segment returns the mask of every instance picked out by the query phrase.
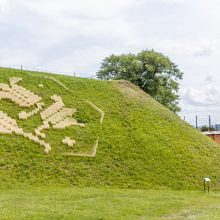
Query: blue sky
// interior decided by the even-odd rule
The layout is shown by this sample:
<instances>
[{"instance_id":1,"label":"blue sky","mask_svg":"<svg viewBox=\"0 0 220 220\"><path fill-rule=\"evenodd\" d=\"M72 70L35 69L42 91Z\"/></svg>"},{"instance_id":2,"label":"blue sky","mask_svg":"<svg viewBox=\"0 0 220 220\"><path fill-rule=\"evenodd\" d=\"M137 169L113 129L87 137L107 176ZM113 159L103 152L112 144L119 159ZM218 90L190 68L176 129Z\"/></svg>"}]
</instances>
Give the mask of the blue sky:
<instances>
[{"instance_id":1,"label":"blue sky","mask_svg":"<svg viewBox=\"0 0 220 220\"><path fill-rule=\"evenodd\" d=\"M135 53L145 49L154 49L170 57L185 74L180 89L182 111L181 116L185 115L187 122L194 123L194 118L197 113L200 124L208 122L208 115L211 114L213 123L220 123L220 77L218 64L220 56L220 2L216 0L120 0L37 0L0 0L0 65L22 65L50 71L77 73L82 76L94 76L103 58L113 53L118 54L131 52Z\"/></svg>"}]
</instances>

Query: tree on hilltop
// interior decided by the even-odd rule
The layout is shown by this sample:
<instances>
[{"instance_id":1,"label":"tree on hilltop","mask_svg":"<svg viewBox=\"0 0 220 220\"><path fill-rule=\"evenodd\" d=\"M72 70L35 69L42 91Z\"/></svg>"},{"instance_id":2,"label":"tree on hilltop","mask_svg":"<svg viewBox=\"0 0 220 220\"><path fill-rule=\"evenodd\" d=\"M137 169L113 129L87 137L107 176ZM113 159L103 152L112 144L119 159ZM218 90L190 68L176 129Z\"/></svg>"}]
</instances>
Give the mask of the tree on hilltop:
<instances>
[{"instance_id":1,"label":"tree on hilltop","mask_svg":"<svg viewBox=\"0 0 220 220\"><path fill-rule=\"evenodd\" d=\"M111 55L107 57L102 61L101 66L97 74L97 78L107 80L112 79L117 80L122 79L127 80L136 85L142 89L154 98L159 102L168 108L175 113L180 111L180 107L178 105L179 98L178 94L179 88L179 84L178 80L182 80L183 73L179 70L177 65L174 63L166 56L153 50L144 50L137 54L133 54Z\"/></svg>"}]
</instances>

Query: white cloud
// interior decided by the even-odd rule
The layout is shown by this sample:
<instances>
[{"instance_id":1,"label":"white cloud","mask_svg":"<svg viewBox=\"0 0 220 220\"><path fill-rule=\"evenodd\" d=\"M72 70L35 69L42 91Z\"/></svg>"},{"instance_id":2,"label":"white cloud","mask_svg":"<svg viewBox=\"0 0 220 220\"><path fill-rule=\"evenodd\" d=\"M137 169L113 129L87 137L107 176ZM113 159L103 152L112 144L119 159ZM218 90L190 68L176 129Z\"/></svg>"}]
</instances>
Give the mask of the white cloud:
<instances>
[{"instance_id":1,"label":"white cloud","mask_svg":"<svg viewBox=\"0 0 220 220\"><path fill-rule=\"evenodd\" d=\"M184 0L161 0L161 2L171 4L183 3L186 1Z\"/></svg>"},{"instance_id":2,"label":"white cloud","mask_svg":"<svg viewBox=\"0 0 220 220\"><path fill-rule=\"evenodd\" d=\"M100 64L95 61L100 60L104 59L102 58L108 56L111 50L110 48L102 49L104 48L94 46L94 47L85 48L83 49L76 49L72 55L64 56L61 58L56 59L52 61L45 66L46 67L42 66L42 68L54 70L56 72L63 72L61 71L71 74L76 73L77 76L95 76L95 72L91 71L92 66L94 70L98 69L99 65Z\"/></svg>"},{"instance_id":3,"label":"white cloud","mask_svg":"<svg viewBox=\"0 0 220 220\"><path fill-rule=\"evenodd\" d=\"M125 48L129 47L137 36L135 31L132 26L126 20L124 11L136 5L136 1L132 0L124 0L120 1L112 0L103 1L99 0L90 1L88 0L76 1L64 0L66 1L50 0L38 1L22 0L18 1L14 0L13 4L11 3L9 12L2 20L3 24L1 29L5 26L6 31L10 37L2 39L2 48L8 51L0 61L0 63L6 64L10 59L12 63L19 59L12 58L13 51L22 51L22 58L26 54L31 58L26 60L20 59L20 62L23 61L23 65L34 66L43 66L48 69L54 70L63 68L66 72L68 68L82 74L94 75L101 60L110 53L116 53L121 51ZM99 48L98 53L92 54L95 48Z\"/></svg>"},{"instance_id":4,"label":"white cloud","mask_svg":"<svg viewBox=\"0 0 220 220\"><path fill-rule=\"evenodd\" d=\"M209 47L203 47L205 48L200 48L200 49L194 52L194 55L197 57L204 57L211 56L213 52L213 50Z\"/></svg>"},{"instance_id":5,"label":"white cloud","mask_svg":"<svg viewBox=\"0 0 220 220\"><path fill-rule=\"evenodd\" d=\"M10 49L4 48L6 49L2 49L0 55L0 66L13 67L17 67L25 63L27 65L31 65L31 64L33 61L36 62L38 58L38 57L33 54L33 53L20 49L12 51Z\"/></svg>"},{"instance_id":6,"label":"white cloud","mask_svg":"<svg viewBox=\"0 0 220 220\"><path fill-rule=\"evenodd\" d=\"M216 105L220 104L220 87L210 84L200 90L199 89L189 88L186 91L182 96L183 100L186 104L202 106Z\"/></svg>"},{"instance_id":7,"label":"white cloud","mask_svg":"<svg viewBox=\"0 0 220 220\"><path fill-rule=\"evenodd\" d=\"M211 83L209 82L213 82L213 77L210 75L209 75L205 77L205 81Z\"/></svg>"},{"instance_id":8,"label":"white cloud","mask_svg":"<svg viewBox=\"0 0 220 220\"><path fill-rule=\"evenodd\" d=\"M4 12L4 11L6 8L8 0L0 0L0 13Z\"/></svg>"},{"instance_id":9,"label":"white cloud","mask_svg":"<svg viewBox=\"0 0 220 220\"><path fill-rule=\"evenodd\" d=\"M196 48L194 48L193 55L196 57L208 57L214 55L215 51L216 48L219 47L219 40L215 38L218 34L218 30L216 28L216 33L211 36L207 39L203 40L205 39L199 40L196 44Z\"/></svg>"},{"instance_id":10,"label":"white cloud","mask_svg":"<svg viewBox=\"0 0 220 220\"><path fill-rule=\"evenodd\" d=\"M96 18L94 19L101 18L112 18L112 16L116 15L135 3L135 0L106 0L107 1L99 0L83 0L79 1L73 0L67 0L63 1L57 0L41 0L35 1L31 0L21 0L20 3L25 7L42 15L43 16L50 17L56 20L64 18L68 20L69 19L81 19Z\"/></svg>"},{"instance_id":11,"label":"white cloud","mask_svg":"<svg viewBox=\"0 0 220 220\"><path fill-rule=\"evenodd\" d=\"M207 124L208 122L208 116L211 115L213 124L219 124L220 122L219 108L220 104L220 87L212 83L208 84L202 88L198 89L192 88L187 88L183 93L182 91L181 99L182 97L180 104L181 102L182 111L180 114L182 118L185 116L187 122L192 123L190 124L195 125L195 116L197 115L199 121L199 125Z\"/></svg>"}]
</instances>

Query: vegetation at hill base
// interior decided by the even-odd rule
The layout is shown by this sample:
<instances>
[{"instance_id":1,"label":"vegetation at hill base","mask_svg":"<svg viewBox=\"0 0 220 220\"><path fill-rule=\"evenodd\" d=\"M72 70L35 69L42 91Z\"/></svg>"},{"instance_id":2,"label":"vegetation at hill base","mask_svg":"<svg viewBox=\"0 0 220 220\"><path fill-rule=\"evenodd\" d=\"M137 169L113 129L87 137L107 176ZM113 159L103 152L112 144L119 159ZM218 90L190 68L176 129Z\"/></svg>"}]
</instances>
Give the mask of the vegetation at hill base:
<instances>
[{"instance_id":1,"label":"vegetation at hill base","mask_svg":"<svg viewBox=\"0 0 220 220\"><path fill-rule=\"evenodd\" d=\"M21 136L6 134L0 134L0 187L23 186L63 186L127 188L159 189L163 188L180 189L202 189L202 182L204 177L210 177L212 181L212 189L220 189L219 181L220 177L219 167L219 146L156 101L137 87L126 81L103 81L71 77L67 76L0 68L0 83L8 83L10 77L22 77L20 85L41 96L46 106L52 105L51 96L55 94L62 97L65 106L76 108L77 112L74 116L78 121L86 124L85 128L74 126L61 130L51 129L45 130L46 136L45 141L50 142L52 149L51 153L45 154L42 147ZM0 110L6 113L17 121L18 125L28 132L32 131L42 123L39 113L25 121L18 118L18 113L24 109L7 100L1 99L0 104ZM95 157L64 156L64 153L69 152L82 153L91 151L92 146L98 138L99 143ZM66 135L76 140L76 145L72 150L63 144L61 141ZM85 101L90 101L105 113L103 124L99 124L100 114ZM39 87L40 83L44 87Z\"/></svg>"}]
</instances>

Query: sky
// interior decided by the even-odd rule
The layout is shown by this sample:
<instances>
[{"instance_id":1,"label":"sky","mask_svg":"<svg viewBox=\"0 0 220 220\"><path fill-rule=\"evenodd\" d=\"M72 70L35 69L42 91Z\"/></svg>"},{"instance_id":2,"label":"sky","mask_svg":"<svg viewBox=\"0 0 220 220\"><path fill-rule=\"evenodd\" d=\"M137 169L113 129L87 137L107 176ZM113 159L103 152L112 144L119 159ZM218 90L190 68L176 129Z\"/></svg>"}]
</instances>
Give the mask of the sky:
<instances>
[{"instance_id":1,"label":"sky","mask_svg":"<svg viewBox=\"0 0 220 220\"><path fill-rule=\"evenodd\" d=\"M180 89L179 93L181 98L180 105L182 109L180 116L190 123L195 125L195 115L198 115L199 125L208 124L208 115L211 115L212 123L220 123L220 72L219 68L220 48L220 0L79 0L0 0L0 66L6 66L15 67L21 65L28 69L33 69L70 74L76 73L76 75L85 77L94 76L98 70L103 59L110 54L135 53L145 49L153 49L166 55L177 65L184 74L184 78L180 83Z\"/></svg>"}]
</instances>

